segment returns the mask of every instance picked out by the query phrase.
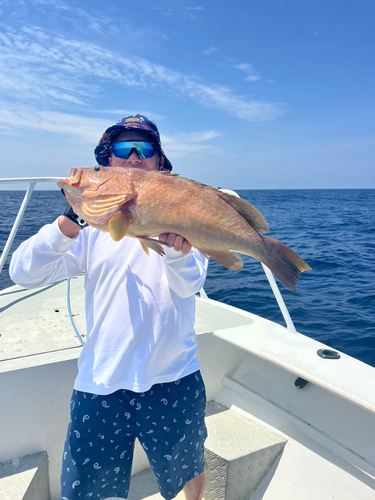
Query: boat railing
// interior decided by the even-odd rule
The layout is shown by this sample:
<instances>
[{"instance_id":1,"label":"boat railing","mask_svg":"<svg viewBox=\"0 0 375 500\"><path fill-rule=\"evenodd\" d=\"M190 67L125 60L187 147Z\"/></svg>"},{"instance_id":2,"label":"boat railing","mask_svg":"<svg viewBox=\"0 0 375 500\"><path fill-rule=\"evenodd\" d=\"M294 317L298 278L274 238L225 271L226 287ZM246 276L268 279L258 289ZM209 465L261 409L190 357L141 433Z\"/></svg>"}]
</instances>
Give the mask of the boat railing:
<instances>
[{"instance_id":1,"label":"boat railing","mask_svg":"<svg viewBox=\"0 0 375 500\"><path fill-rule=\"evenodd\" d=\"M23 184L28 183L28 187L24 198L21 204L19 211L12 228L2 253L0 257L0 274L10 251L11 246L18 231L20 225L34 189L37 182L52 182L56 183L60 178L56 177L29 177L27 178L0 178L0 184Z\"/></svg>"},{"instance_id":2,"label":"boat railing","mask_svg":"<svg viewBox=\"0 0 375 500\"><path fill-rule=\"evenodd\" d=\"M0 178L0 185L5 184L28 184L27 190L8 238L0 257L0 274L10 251L12 244L17 233L32 194L37 183L40 182L44 183L49 182L55 183L63 177L28 177L26 178ZM286 324L288 332L297 333L294 325L274 277L272 273L268 267L261 263L262 266L268 280ZM203 288L202 288L199 295L203 298L208 298Z\"/></svg>"}]
</instances>

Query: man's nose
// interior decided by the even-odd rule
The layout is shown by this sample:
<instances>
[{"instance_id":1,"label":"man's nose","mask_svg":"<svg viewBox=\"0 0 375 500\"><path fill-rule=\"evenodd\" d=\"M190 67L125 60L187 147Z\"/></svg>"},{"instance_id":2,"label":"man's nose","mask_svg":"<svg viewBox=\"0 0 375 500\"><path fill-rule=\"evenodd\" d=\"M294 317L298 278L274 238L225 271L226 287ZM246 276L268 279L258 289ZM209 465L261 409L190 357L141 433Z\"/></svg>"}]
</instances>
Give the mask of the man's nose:
<instances>
[{"instance_id":1,"label":"man's nose","mask_svg":"<svg viewBox=\"0 0 375 500\"><path fill-rule=\"evenodd\" d=\"M127 160L128 161L132 162L133 161L141 161L141 160L136 149L134 147L131 151Z\"/></svg>"}]
</instances>

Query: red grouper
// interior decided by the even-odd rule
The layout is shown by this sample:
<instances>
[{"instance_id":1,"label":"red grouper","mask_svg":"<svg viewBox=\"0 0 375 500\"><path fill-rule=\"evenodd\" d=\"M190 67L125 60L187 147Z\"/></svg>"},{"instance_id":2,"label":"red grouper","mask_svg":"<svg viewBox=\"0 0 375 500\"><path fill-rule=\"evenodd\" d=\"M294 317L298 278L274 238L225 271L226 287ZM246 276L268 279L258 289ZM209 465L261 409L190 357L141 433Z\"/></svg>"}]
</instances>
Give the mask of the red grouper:
<instances>
[{"instance_id":1,"label":"red grouper","mask_svg":"<svg viewBox=\"0 0 375 500\"><path fill-rule=\"evenodd\" d=\"M241 258L233 252L239 252L253 257L264 263L291 291L296 291L296 283L301 272L312 269L295 252L274 238L266 237L261 234L269 231L268 225L261 214L247 201L191 180L166 172L150 171L128 168L105 168L98 166L93 168L80 168L72 169L70 179L58 181L58 187L64 190L68 201L76 214L93 227L110 234L114 241L118 241L126 236L138 238L147 255L149 247L163 256L163 243L152 238L163 233L174 233L182 236L206 256L212 258L230 270L239 271L244 266Z\"/></svg>"}]
</instances>

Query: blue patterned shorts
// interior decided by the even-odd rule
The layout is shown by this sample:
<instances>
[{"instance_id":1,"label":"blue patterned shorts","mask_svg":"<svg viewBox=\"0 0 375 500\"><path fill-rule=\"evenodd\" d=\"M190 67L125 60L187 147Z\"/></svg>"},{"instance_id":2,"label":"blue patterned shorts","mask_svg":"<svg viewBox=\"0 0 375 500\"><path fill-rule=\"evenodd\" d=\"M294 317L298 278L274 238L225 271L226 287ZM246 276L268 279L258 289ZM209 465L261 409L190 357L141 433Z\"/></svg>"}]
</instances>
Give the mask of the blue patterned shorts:
<instances>
[{"instance_id":1,"label":"blue patterned shorts","mask_svg":"<svg viewBox=\"0 0 375 500\"><path fill-rule=\"evenodd\" d=\"M207 433L204 421L206 399L204 384L199 371L174 382L154 385L148 392L138 393L127 390L120 390L105 396L95 395L74 390L71 401L71 415L63 455L61 481L61 500L95 499L100 500L111 497L127 498L129 488L133 453L135 438L138 438L147 455L158 484L162 496L167 499L173 499L186 483L204 470L204 443Z\"/></svg>"}]
</instances>

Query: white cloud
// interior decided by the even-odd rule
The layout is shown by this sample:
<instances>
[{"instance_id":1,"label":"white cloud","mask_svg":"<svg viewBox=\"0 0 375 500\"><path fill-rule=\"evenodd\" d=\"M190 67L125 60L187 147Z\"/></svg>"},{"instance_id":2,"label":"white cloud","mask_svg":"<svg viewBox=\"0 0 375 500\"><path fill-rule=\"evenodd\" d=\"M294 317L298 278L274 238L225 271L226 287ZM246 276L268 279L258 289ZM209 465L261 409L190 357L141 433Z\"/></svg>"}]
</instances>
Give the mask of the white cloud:
<instances>
[{"instance_id":1,"label":"white cloud","mask_svg":"<svg viewBox=\"0 0 375 500\"><path fill-rule=\"evenodd\" d=\"M217 51L218 49L215 47L211 46L209 49L205 50L202 51L203 54L208 55L209 55Z\"/></svg>"},{"instance_id":2,"label":"white cloud","mask_svg":"<svg viewBox=\"0 0 375 500\"><path fill-rule=\"evenodd\" d=\"M38 131L61 135L70 136L73 142L96 144L105 130L111 125L111 121L59 112L41 111L31 107L11 105L0 101L0 129L3 134L19 134L19 131ZM161 136L163 148L170 159L180 159L196 153L219 153L221 149L208 143L221 135L215 131L209 130L200 132L165 135Z\"/></svg>"},{"instance_id":3,"label":"white cloud","mask_svg":"<svg viewBox=\"0 0 375 500\"><path fill-rule=\"evenodd\" d=\"M108 121L81 116L77 115L58 112L43 111L22 105L10 105L4 102L0 103L0 127L9 133L18 130L36 130L58 134L73 136L82 142L93 143L97 142L104 131L109 126Z\"/></svg>"},{"instance_id":4,"label":"white cloud","mask_svg":"<svg viewBox=\"0 0 375 500\"><path fill-rule=\"evenodd\" d=\"M38 102L45 107L49 104L66 103L86 105L101 93L100 84L110 81L122 86L133 87L148 91L166 92L182 98L189 98L208 108L221 110L231 116L242 118L251 122L259 122L273 120L283 115L283 110L279 105L248 99L244 96L236 95L230 88L204 82L192 77L139 57L125 56L102 48L93 44L51 35L38 28L29 27L17 31L9 29L4 33L0 33L0 90L3 95L9 95L16 99ZM250 74L250 65L237 65L239 69Z\"/></svg>"},{"instance_id":5,"label":"white cloud","mask_svg":"<svg viewBox=\"0 0 375 500\"><path fill-rule=\"evenodd\" d=\"M220 148L211 144L204 144L208 141L221 135L220 134L212 130L207 131L190 133L181 133L170 136L161 134L161 138L164 150L169 158L174 159L179 159L191 156L195 154L217 154L221 152Z\"/></svg>"},{"instance_id":6,"label":"white cloud","mask_svg":"<svg viewBox=\"0 0 375 500\"><path fill-rule=\"evenodd\" d=\"M175 138L181 141L186 142L203 142L211 139L216 138L221 136L221 134L215 131L211 130L204 132L182 133L175 135Z\"/></svg>"},{"instance_id":7,"label":"white cloud","mask_svg":"<svg viewBox=\"0 0 375 500\"><path fill-rule=\"evenodd\" d=\"M260 80L262 78L258 75L257 75L254 69L252 64L246 63L241 63L239 64L235 64L232 66L236 69L237 69L246 73L245 81L249 81L252 82Z\"/></svg>"},{"instance_id":8,"label":"white cloud","mask_svg":"<svg viewBox=\"0 0 375 500\"><path fill-rule=\"evenodd\" d=\"M249 82L256 81L257 81L261 79L261 77L257 75L249 75L245 77L245 81L251 81Z\"/></svg>"},{"instance_id":9,"label":"white cloud","mask_svg":"<svg viewBox=\"0 0 375 500\"><path fill-rule=\"evenodd\" d=\"M251 64L247 63L242 63L238 64L234 64L236 65L232 66L236 69L238 69L247 73L254 72L253 66Z\"/></svg>"},{"instance_id":10,"label":"white cloud","mask_svg":"<svg viewBox=\"0 0 375 500\"><path fill-rule=\"evenodd\" d=\"M220 109L230 115L238 118L242 118L251 122L262 122L276 119L282 116L284 112L281 106L276 106L269 103L255 100L250 101L240 96L233 95L231 91L225 87L219 86L215 86L209 87L205 85L196 84L199 88L197 94L196 99L208 107Z\"/></svg>"},{"instance_id":11,"label":"white cloud","mask_svg":"<svg viewBox=\"0 0 375 500\"><path fill-rule=\"evenodd\" d=\"M113 19L102 11L97 16L92 10L86 11L80 7L76 7L71 4L69 4L63 0L32 0L32 5L50 7L56 10L60 11L65 20L74 24L82 29L82 20L84 20L85 29L88 28L97 33L104 33L113 23Z\"/></svg>"}]
</instances>

